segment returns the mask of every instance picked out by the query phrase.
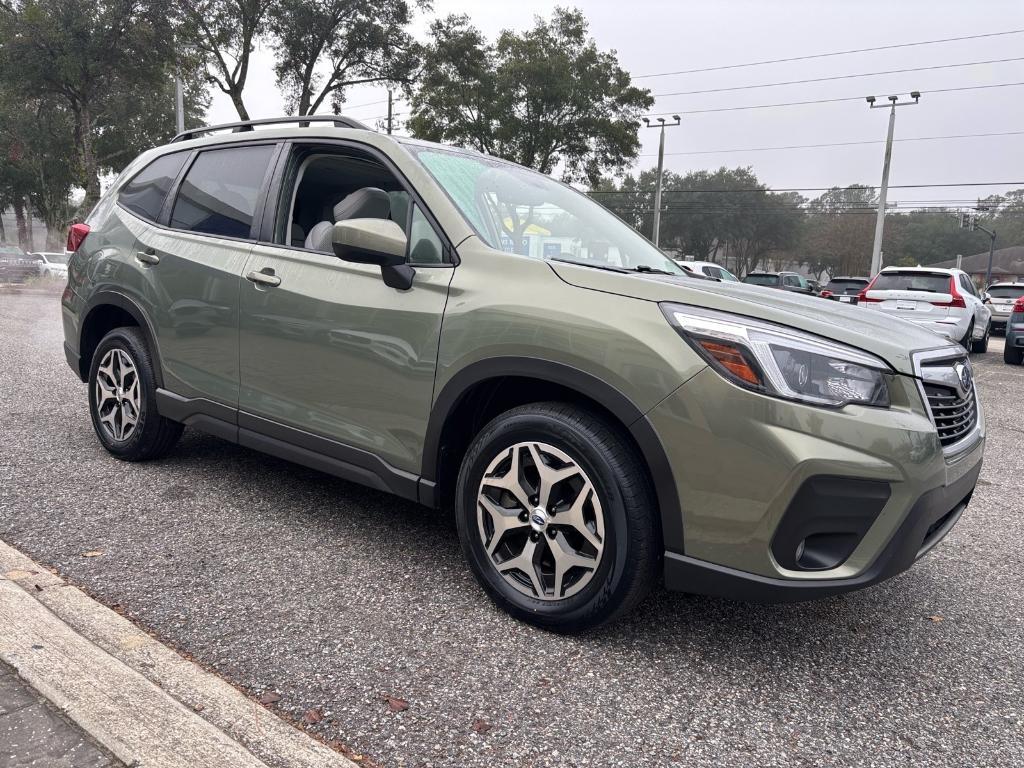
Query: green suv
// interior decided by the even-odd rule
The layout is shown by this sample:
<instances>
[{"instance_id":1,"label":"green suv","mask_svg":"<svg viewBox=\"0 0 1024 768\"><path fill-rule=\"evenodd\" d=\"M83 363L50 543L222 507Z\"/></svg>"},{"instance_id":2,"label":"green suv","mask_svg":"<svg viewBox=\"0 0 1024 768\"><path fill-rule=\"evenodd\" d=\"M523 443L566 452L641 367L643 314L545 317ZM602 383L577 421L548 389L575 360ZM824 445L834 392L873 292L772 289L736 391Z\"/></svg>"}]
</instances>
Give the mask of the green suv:
<instances>
[{"instance_id":1,"label":"green suv","mask_svg":"<svg viewBox=\"0 0 1024 768\"><path fill-rule=\"evenodd\" d=\"M696 279L592 199L543 175L483 154L378 134L345 117L240 124L191 131L133 161L69 238L69 282L62 300L67 360L86 383L94 431L107 451L124 460L156 459L170 450L186 426L418 502L430 510L454 510L464 556L484 590L515 617L561 632L586 629L625 614L661 579L672 589L766 602L810 599L860 588L904 571L947 534L969 502L981 467L985 425L964 349L898 318L755 286Z\"/></svg>"}]
</instances>

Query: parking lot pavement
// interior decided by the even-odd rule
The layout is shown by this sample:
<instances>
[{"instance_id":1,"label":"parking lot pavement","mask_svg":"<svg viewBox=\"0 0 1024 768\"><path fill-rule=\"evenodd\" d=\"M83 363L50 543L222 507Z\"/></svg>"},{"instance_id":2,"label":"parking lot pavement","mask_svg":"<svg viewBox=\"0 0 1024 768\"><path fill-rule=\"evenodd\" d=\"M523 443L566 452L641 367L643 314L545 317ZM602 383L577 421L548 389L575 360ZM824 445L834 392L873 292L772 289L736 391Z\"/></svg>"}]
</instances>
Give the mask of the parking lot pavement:
<instances>
[{"instance_id":1,"label":"parking lot pavement","mask_svg":"<svg viewBox=\"0 0 1024 768\"><path fill-rule=\"evenodd\" d=\"M463 565L452 521L423 508L189 431L171 456L157 463L127 465L105 454L91 432L83 386L65 367L56 299L36 296L0 297L0 535L251 694L280 693L273 708L384 766L686 765L691 766L1004 766L1024 764L1024 516L1020 502L1024 481L1024 369L1003 365L1000 338L974 363L990 431L986 464L972 505L947 540L907 574L866 591L808 604L761 606L658 592L627 620L592 635L562 638L517 623L490 605Z\"/></svg>"}]
</instances>

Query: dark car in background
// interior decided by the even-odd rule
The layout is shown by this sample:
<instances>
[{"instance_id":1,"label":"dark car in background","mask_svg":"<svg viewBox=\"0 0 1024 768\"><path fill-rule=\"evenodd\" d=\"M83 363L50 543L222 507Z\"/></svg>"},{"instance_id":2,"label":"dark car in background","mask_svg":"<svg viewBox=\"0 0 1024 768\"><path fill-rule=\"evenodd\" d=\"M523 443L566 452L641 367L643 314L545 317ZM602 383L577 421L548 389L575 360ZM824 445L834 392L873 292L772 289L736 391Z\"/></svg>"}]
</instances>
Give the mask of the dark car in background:
<instances>
[{"instance_id":1,"label":"dark car in background","mask_svg":"<svg viewBox=\"0 0 1024 768\"><path fill-rule=\"evenodd\" d=\"M747 274L743 281L744 283L774 288L811 295L815 295L815 291L806 279L794 272L777 272L756 271Z\"/></svg>"},{"instance_id":2,"label":"dark car in background","mask_svg":"<svg viewBox=\"0 0 1024 768\"><path fill-rule=\"evenodd\" d=\"M6 244L0 244L0 283L21 283L31 278L39 275L39 260L31 256L18 246Z\"/></svg>"},{"instance_id":3,"label":"dark car in background","mask_svg":"<svg viewBox=\"0 0 1024 768\"><path fill-rule=\"evenodd\" d=\"M1024 363L1024 295L1016 300L1012 307L1012 311L1006 324L1006 328L1004 352L1004 363L1019 365Z\"/></svg>"},{"instance_id":4,"label":"dark car in background","mask_svg":"<svg viewBox=\"0 0 1024 768\"><path fill-rule=\"evenodd\" d=\"M871 278L843 276L832 278L821 292L821 297L845 303L856 304L858 293L869 285Z\"/></svg>"}]
</instances>

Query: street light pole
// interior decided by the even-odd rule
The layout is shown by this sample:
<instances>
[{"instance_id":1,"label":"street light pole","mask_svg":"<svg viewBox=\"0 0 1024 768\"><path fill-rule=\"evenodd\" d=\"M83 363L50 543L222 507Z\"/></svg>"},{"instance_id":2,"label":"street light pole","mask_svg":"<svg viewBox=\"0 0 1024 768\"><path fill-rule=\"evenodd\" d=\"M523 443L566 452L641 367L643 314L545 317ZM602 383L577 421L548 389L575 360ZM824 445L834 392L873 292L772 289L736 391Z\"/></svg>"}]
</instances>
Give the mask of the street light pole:
<instances>
[{"instance_id":1,"label":"street light pole","mask_svg":"<svg viewBox=\"0 0 1024 768\"><path fill-rule=\"evenodd\" d=\"M892 96L886 97L890 103L890 111L881 185L873 244L871 261L870 276L877 274L881 268L881 253L884 229L884 222L895 122L895 107L900 106L913 105L919 102L920 92L914 91L909 94L913 101L900 102L898 96ZM876 97L870 96L866 98L870 109L885 108L885 104L875 105Z\"/></svg>"},{"instance_id":2,"label":"street light pole","mask_svg":"<svg viewBox=\"0 0 1024 768\"><path fill-rule=\"evenodd\" d=\"M994 253L994 248L996 240L996 232L985 227L977 223L977 214L972 214L968 217L965 213L961 212L959 219L959 225L961 229L968 229L971 231L979 230L987 234L990 238L990 248L985 280L983 290L986 290L991 283ZM958 259L958 269L960 264ZM977 210L985 210L980 208Z\"/></svg>"},{"instance_id":3,"label":"street light pole","mask_svg":"<svg viewBox=\"0 0 1024 768\"><path fill-rule=\"evenodd\" d=\"M664 118L658 117L659 126L651 126L649 118L643 118L646 127L660 127L660 133L657 176L655 195L652 240L655 245L659 247L662 191L663 183L665 139L665 126L679 126L682 118L678 115L673 115L675 123L667 124Z\"/></svg>"}]
</instances>

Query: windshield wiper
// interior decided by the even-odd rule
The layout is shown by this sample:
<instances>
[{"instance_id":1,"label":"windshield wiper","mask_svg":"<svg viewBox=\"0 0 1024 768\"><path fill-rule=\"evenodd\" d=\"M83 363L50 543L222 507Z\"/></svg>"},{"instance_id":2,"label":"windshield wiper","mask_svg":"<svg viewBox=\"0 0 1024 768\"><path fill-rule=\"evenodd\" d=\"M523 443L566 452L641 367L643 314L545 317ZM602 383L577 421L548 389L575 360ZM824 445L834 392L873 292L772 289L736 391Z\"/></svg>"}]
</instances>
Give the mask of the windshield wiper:
<instances>
[{"instance_id":1,"label":"windshield wiper","mask_svg":"<svg viewBox=\"0 0 1024 768\"><path fill-rule=\"evenodd\" d=\"M677 275L680 273L675 273L646 265L638 265L628 269L626 271L641 273L670 275Z\"/></svg>"},{"instance_id":2,"label":"windshield wiper","mask_svg":"<svg viewBox=\"0 0 1024 768\"><path fill-rule=\"evenodd\" d=\"M630 273L632 270L608 264L604 264L557 257L549 257L545 260L582 266L620 273Z\"/></svg>"}]
</instances>

